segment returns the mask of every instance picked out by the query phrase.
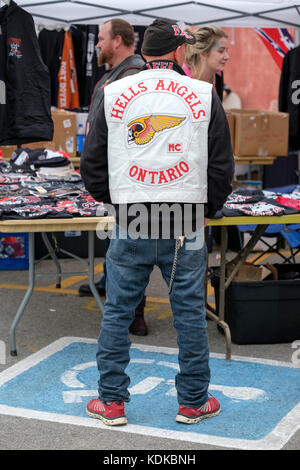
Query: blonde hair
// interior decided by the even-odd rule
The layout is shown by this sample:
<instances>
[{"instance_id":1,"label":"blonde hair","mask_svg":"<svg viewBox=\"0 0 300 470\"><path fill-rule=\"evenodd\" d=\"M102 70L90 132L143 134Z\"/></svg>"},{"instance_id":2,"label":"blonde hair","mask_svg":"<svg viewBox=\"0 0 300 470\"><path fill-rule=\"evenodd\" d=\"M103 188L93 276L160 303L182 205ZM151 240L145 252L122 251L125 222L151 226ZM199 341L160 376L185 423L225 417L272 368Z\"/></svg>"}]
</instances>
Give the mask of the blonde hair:
<instances>
[{"instance_id":1,"label":"blonde hair","mask_svg":"<svg viewBox=\"0 0 300 470\"><path fill-rule=\"evenodd\" d=\"M223 38L228 38L228 35L222 30L215 26L205 26L203 27L199 27L196 29L192 28L188 28L185 30L192 33L196 38L196 43L192 45L187 43L186 48L186 54L185 61L188 66L192 69L197 67L201 61L201 53L208 55L216 44L217 40Z\"/></svg>"}]
</instances>

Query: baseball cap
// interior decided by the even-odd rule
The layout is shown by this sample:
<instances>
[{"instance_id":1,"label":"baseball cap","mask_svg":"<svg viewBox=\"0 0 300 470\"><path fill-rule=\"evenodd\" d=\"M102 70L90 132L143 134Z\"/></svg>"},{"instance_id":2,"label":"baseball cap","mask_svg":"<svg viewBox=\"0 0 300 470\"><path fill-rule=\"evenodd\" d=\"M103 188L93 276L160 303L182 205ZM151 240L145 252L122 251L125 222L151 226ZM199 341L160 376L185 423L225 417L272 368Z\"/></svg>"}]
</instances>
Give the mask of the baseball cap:
<instances>
[{"instance_id":1,"label":"baseball cap","mask_svg":"<svg viewBox=\"0 0 300 470\"><path fill-rule=\"evenodd\" d=\"M151 56L161 56L176 49L176 48L185 43L191 44L195 44L196 40L193 34L184 31L175 21L163 18L157 18L145 31L141 50L143 54Z\"/></svg>"}]
</instances>

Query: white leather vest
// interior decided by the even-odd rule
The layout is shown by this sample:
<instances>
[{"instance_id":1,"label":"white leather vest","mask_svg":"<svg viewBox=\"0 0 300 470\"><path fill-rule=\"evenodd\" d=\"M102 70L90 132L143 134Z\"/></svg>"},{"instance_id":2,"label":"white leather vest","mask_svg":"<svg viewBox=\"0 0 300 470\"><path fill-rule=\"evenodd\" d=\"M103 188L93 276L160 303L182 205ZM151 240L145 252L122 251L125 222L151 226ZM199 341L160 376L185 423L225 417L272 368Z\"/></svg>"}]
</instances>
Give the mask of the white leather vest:
<instances>
[{"instance_id":1,"label":"white leather vest","mask_svg":"<svg viewBox=\"0 0 300 470\"><path fill-rule=\"evenodd\" d=\"M150 69L117 81L104 88L105 112L108 129L108 163L110 195L113 204L148 202L168 202L201 203L207 202L207 167L208 129L210 118L212 85L180 74L172 70L160 69Z\"/></svg>"}]
</instances>

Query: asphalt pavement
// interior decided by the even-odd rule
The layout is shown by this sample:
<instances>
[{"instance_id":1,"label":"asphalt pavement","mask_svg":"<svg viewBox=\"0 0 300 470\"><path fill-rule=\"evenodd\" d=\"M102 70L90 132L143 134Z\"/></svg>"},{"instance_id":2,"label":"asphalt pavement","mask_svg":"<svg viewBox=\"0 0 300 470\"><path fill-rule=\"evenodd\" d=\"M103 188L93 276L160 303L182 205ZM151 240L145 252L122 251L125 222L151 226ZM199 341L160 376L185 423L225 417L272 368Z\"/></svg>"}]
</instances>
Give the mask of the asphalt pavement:
<instances>
[{"instance_id":1,"label":"asphalt pavement","mask_svg":"<svg viewBox=\"0 0 300 470\"><path fill-rule=\"evenodd\" d=\"M16 331L16 336L18 355L12 358L9 351L9 330L15 314L25 293L28 283L28 271L0 271L0 290L1 310L0 323L2 354L0 373L22 365L24 361L61 338L72 337L96 340L100 329L102 315L94 299L90 297L78 297L78 288L82 283L86 283L84 276L73 276L62 281L62 289L56 289L55 280L44 278L37 281L35 290ZM213 436L208 440L193 442L189 439L172 439L172 434L160 435L126 431L104 427L91 427L70 422L48 420L47 417L40 418L33 414L24 416L18 413L4 414L0 413L0 450L62 450L131 451L170 451L188 452L204 450L228 450L239 449L238 445L226 445L227 440L214 442ZM147 300L145 316L149 329L148 335L143 337L130 335L134 344L177 349L176 333L173 325L167 290L159 270L154 268L147 290ZM244 357L255 361L266 360L295 365L295 347L291 343L239 345L232 343L232 357ZM213 321L208 320L207 324L211 354L219 356L225 355L225 339ZM288 439L281 448L285 450L300 450L300 432L299 425L291 431ZM81 269L77 260L65 259L61 261L64 271L73 272ZM38 272L54 272L55 268L50 260L43 260L37 267ZM219 253L216 248L210 255L210 266L219 262ZM96 258L95 263L97 272L96 279L100 276L103 258ZM214 303L213 289L209 286L209 299ZM244 407L252 406L245 401ZM266 261L277 261L274 257ZM169 413L165 408L164 413Z\"/></svg>"}]
</instances>

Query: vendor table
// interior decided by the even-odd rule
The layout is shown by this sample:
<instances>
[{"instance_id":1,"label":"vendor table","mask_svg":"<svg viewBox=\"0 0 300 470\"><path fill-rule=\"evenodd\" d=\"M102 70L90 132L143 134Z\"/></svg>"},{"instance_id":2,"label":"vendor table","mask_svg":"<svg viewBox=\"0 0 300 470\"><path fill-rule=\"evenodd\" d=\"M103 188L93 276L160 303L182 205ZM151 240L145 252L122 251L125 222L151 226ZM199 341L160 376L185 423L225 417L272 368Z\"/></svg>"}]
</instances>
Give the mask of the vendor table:
<instances>
[{"instance_id":1,"label":"vendor table","mask_svg":"<svg viewBox=\"0 0 300 470\"><path fill-rule=\"evenodd\" d=\"M94 230L111 230L114 223L114 217L76 217L63 219L5 220L0 222L0 232L29 233L29 286L11 325L10 336L10 347L11 355L17 355L15 336L15 330L22 316L33 291L36 277L60 277L86 274L87 273L61 273L57 259L46 236L47 232L55 232L79 230L88 232L88 283L101 311L103 311L103 305L94 283ZM218 312L207 303L206 308L207 316L217 323L224 331L226 344L226 359L231 360L231 341L230 328L224 320L225 300L225 291L229 286L240 266L247 258L269 224L293 224L300 223L300 213L291 215L258 217L225 217L218 219L210 220L208 226L221 226L221 232L220 288L219 293L219 308ZM229 264L236 264L230 276L226 279L227 226L250 225L248 224L258 225L247 244ZM57 273L35 273L35 266L34 239L35 233L42 233L50 254L57 266Z\"/></svg>"},{"instance_id":2,"label":"vendor table","mask_svg":"<svg viewBox=\"0 0 300 470\"><path fill-rule=\"evenodd\" d=\"M234 278L241 265L247 258L267 228L271 224L300 224L300 214L296 214L279 216L259 216L225 217L218 219L211 219L208 226L221 226L221 249L220 272L219 303L219 310L218 312L207 303L206 310L207 316L213 320L224 330L226 345L226 359L231 360L231 337L229 325L224 321L225 305L225 292ZM242 250L240 250L234 259L227 263L226 259L227 243L227 226L237 226L238 225L255 225L257 226L247 244ZM226 266L233 264L236 265L227 279L226 277Z\"/></svg>"},{"instance_id":3,"label":"vendor table","mask_svg":"<svg viewBox=\"0 0 300 470\"><path fill-rule=\"evenodd\" d=\"M17 355L15 335L15 330L22 316L34 289L35 279L39 277L54 277L59 278L69 276L86 274L86 272L74 273L62 273L60 267L58 260L46 234L50 232L72 231L79 230L88 232L88 280L90 288L94 296L101 311L103 311L103 304L94 283L94 234L95 230L111 230L115 220L111 217L75 217L77 218L56 219L8 220L0 221L0 232L8 233L6 232L20 233L27 232L29 235L29 285L24 297L14 318L10 331L10 350L12 357ZM57 267L57 273L36 273L35 268L35 233L41 233L50 254ZM83 259L69 253L73 257L83 261Z\"/></svg>"},{"instance_id":4,"label":"vendor table","mask_svg":"<svg viewBox=\"0 0 300 470\"><path fill-rule=\"evenodd\" d=\"M276 159L278 157L274 156L246 156L240 157L236 156L235 155L234 160L236 164L259 165L272 165Z\"/></svg>"}]
</instances>

